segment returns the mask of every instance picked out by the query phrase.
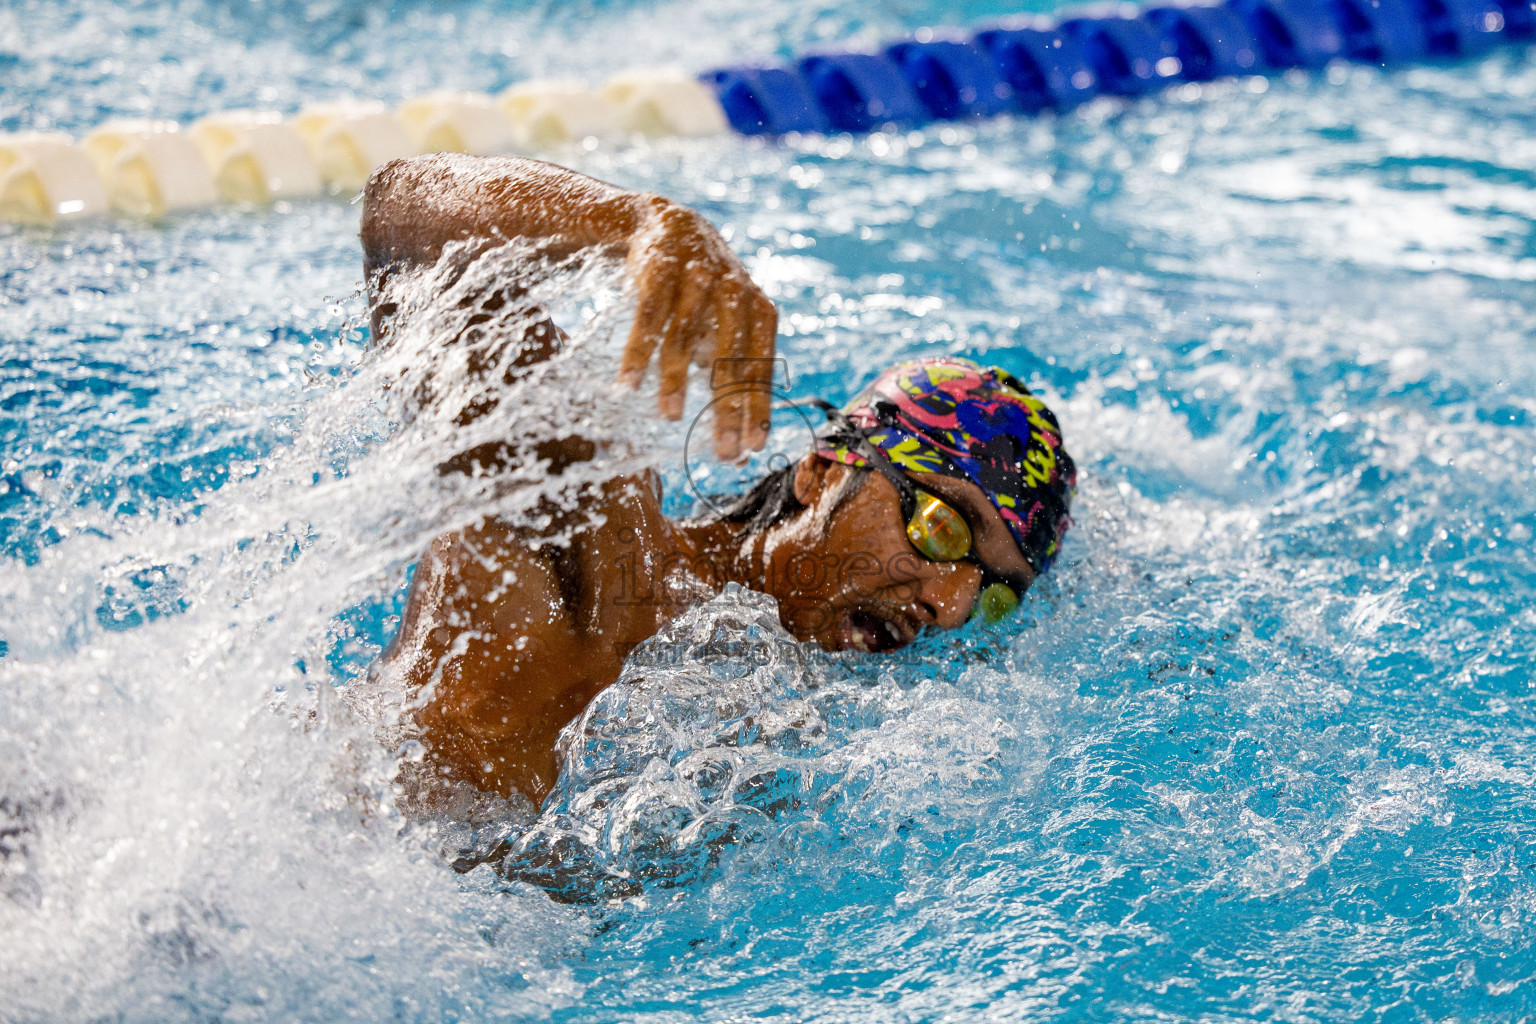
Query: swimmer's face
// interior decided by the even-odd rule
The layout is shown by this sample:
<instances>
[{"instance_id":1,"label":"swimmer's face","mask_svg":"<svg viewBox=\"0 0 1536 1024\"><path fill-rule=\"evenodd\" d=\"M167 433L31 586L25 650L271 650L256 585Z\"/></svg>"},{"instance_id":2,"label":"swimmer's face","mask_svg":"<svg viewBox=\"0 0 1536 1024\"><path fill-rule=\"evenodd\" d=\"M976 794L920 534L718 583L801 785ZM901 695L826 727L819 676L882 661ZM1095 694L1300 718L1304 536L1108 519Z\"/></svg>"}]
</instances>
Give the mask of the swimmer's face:
<instances>
[{"instance_id":1,"label":"swimmer's face","mask_svg":"<svg viewBox=\"0 0 1536 1024\"><path fill-rule=\"evenodd\" d=\"M769 590L778 600L784 625L798 638L832 650L891 651L906 645L925 627L955 628L968 621L982 583L982 568L971 561L938 562L922 557L909 542L898 489L883 476L808 456L797 467L794 491L806 510L770 532L764 548ZM927 474L912 477L915 483L960 511L971 527L975 553L1021 594L1033 580L1034 573L1016 546L1004 521L979 488L967 481Z\"/></svg>"}]
</instances>

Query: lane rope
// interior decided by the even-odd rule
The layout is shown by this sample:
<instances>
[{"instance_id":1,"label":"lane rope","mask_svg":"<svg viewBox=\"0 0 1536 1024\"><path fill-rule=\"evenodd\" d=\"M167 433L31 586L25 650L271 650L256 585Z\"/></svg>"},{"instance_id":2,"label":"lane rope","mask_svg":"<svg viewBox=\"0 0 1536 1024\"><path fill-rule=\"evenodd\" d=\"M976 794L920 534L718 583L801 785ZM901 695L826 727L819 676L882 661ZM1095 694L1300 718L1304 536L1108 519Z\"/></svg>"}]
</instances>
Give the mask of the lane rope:
<instances>
[{"instance_id":1,"label":"lane rope","mask_svg":"<svg viewBox=\"0 0 1536 1024\"><path fill-rule=\"evenodd\" d=\"M814 52L786 65L731 65L695 76L670 68L630 70L595 88L574 80L524 81L497 95L443 91L413 98L396 109L356 99L311 105L288 117L270 110L214 113L185 128L170 121L117 120L102 125L79 140L51 132L0 135L0 222L52 225L113 214L151 219L218 203L259 204L359 191L373 169L394 158L426 152L537 153L568 143L633 136L703 136L731 131L752 136L907 129L938 121L1067 110L1100 96L1142 97L1174 84L1324 67L1336 59L1390 66L1478 57L1499 42L1536 38L1536 0L1227 0L1220 4L1157 5L1126 13L1021 19L972 31L924 29L874 52Z\"/></svg>"}]
</instances>

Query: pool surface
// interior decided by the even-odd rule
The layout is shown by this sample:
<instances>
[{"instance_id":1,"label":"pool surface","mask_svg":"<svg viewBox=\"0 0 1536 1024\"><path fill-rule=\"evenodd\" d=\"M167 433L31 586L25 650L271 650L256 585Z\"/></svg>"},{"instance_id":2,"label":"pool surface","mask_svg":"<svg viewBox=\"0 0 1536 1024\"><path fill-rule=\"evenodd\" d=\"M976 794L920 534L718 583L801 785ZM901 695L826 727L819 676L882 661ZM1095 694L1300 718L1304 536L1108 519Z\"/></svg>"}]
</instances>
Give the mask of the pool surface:
<instances>
[{"instance_id":1,"label":"pool surface","mask_svg":"<svg viewBox=\"0 0 1536 1024\"><path fill-rule=\"evenodd\" d=\"M780 306L789 391L842 401L897 357L954 351L1001 364L1037 387L1059 414L1082 483L1062 558L1004 627L928 637L896 656L825 655L790 642L765 599L734 590L696 608L638 654L571 738L572 765L542 813L507 805L460 824L407 825L393 807L393 775L414 748L381 745L368 717L366 669L395 626L409 567L433 535L514 501L503 491L434 474L441 425L403 424L384 384L403 368L368 354L355 206L336 200L48 230L0 228L0 1021L1499 1021L1536 1018L1536 358L1536 70L1526 49L1506 49L1473 63L1387 72L1355 66L1179 89L1132 103L1102 100L1068 115L774 144L728 138L574 147L549 157L618 184L662 192L704 210ZM53 4L25 0L0 11L0 129L86 130L112 114L175 116L360 93L391 101L430 87L497 89L523 77L675 62L693 69L998 15L999 4L467 3ZM674 511L690 510L681 426L631 422L606 377L625 318L610 274L565 281L593 422L663 472ZM448 862L508 836L525 849L502 873ZM758 466L805 443L788 412ZM734 469L701 475L705 490L731 486Z\"/></svg>"}]
</instances>

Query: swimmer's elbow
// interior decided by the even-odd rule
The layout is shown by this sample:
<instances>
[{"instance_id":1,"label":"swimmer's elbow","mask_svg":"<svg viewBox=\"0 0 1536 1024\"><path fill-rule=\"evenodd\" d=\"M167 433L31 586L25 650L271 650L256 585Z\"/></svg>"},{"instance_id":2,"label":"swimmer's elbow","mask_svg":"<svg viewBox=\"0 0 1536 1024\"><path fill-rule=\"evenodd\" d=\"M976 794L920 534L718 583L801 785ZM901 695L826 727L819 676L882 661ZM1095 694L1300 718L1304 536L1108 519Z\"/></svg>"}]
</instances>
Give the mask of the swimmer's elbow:
<instances>
[{"instance_id":1,"label":"swimmer's elbow","mask_svg":"<svg viewBox=\"0 0 1536 1024\"><path fill-rule=\"evenodd\" d=\"M369 176L363 190L364 211L386 201L388 196L402 180L412 176L412 158L395 158L376 168Z\"/></svg>"},{"instance_id":2,"label":"swimmer's elbow","mask_svg":"<svg viewBox=\"0 0 1536 1024\"><path fill-rule=\"evenodd\" d=\"M389 227L395 221L390 212L395 203L394 197L403 178L409 173L408 160L394 159L377 168L370 175L362 192L362 208L359 233L365 248L381 245Z\"/></svg>"}]
</instances>

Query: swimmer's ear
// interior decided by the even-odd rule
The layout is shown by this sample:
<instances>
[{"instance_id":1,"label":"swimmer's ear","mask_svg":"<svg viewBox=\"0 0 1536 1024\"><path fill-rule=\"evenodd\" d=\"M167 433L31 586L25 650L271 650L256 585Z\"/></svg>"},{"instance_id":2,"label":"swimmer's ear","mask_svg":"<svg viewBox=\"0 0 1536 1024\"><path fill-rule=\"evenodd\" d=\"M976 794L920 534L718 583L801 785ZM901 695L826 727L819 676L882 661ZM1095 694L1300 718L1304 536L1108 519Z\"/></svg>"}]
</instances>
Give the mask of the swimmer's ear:
<instances>
[{"instance_id":1,"label":"swimmer's ear","mask_svg":"<svg viewBox=\"0 0 1536 1024\"><path fill-rule=\"evenodd\" d=\"M831 463L813 453L807 453L796 466L793 483L793 493L796 500L802 507L808 507L819 497L825 482L826 469Z\"/></svg>"}]
</instances>

